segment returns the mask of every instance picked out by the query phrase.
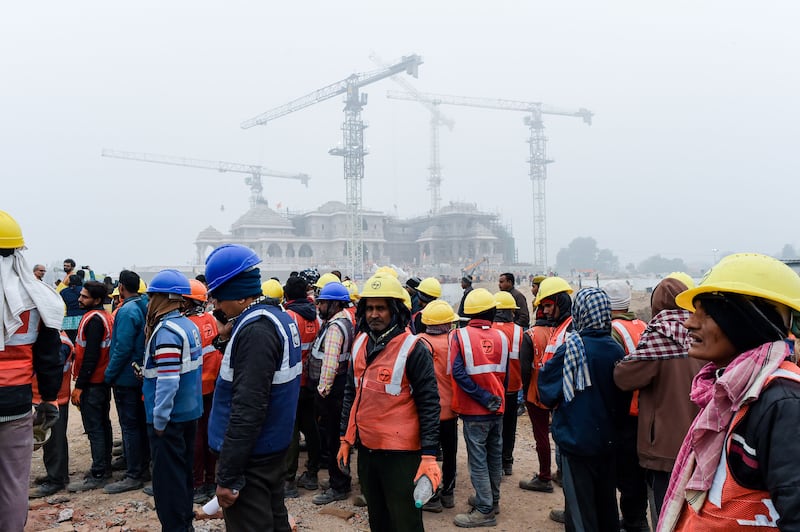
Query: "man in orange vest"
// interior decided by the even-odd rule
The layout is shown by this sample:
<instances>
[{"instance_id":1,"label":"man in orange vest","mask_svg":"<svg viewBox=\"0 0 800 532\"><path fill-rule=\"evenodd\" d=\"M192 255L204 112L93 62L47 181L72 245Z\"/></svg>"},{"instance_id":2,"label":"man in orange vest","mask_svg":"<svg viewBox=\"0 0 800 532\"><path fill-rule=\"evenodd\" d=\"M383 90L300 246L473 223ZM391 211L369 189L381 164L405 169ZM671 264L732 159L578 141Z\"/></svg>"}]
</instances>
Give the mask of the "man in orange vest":
<instances>
[{"instance_id":1,"label":"man in orange vest","mask_svg":"<svg viewBox=\"0 0 800 532\"><path fill-rule=\"evenodd\" d=\"M502 332L492 328L496 304L494 296L485 289L479 288L470 292L465 301L464 312L470 319L466 327L458 329L450 341L451 372L454 382L452 408L461 417L467 450L471 482L476 493L467 500L472 508L470 512L456 515L454 522L456 526L469 528L496 525L496 515L499 511L500 483L502 476L502 431L506 375L509 351L508 340Z\"/></svg>"},{"instance_id":2,"label":"man in orange vest","mask_svg":"<svg viewBox=\"0 0 800 532\"><path fill-rule=\"evenodd\" d=\"M440 420L439 427L442 456L442 469L443 473L441 490L423 507L424 511L440 512L445 508L454 508L454 491L456 475L457 440L457 417L451 408L453 391L453 383L450 375L449 356L449 334L458 318L450 305L445 300L435 300L427 305L422 312L422 322L426 327L426 331L418 336L427 342L432 353L440 400Z\"/></svg>"},{"instance_id":3,"label":"man in orange vest","mask_svg":"<svg viewBox=\"0 0 800 532\"><path fill-rule=\"evenodd\" d=\"M103 306L103 301L107 294L105 284L95 281L89 281L84 284L79 296L79 303L86 312L81 319L76 338L76 350L73 371L75 386L71 396L71 403L80 408L83 426L89 440L92 459L91 468L83 480L72 482L66 488L71 492L80 492L103 487L111 477L112 429L109 415L111 396L111 388L104 381L104 372L108 365L113 323L113 319Z\"/></svg>"},{"instance_id":4,"label":"man in orange vest","mask_svg":"<svg viewBox=\"0 0 800 532\"><path fill-rule=\"evenodd\" d=\"M645 471L639 464L637 449L638 415L638 395L634 392L629 414L620 428L616 457L617 477L617 488L620 493L619 503L622 520L621 529L625 532L648 532L650 528L647 519L647 487ZM631 296L631 288L626 281L615 280L606 284L603 289L608 295L611 303L612 321L612 338L624 348L626 356L634 352L647 325L644 321L637 319L635 313L629 311Z\"/></svg>"},{"instance_id":5,"label":"man in orange vest","mask_svg":"<svg viewBox=\"0 0 800 532\"><path fill-rule=\"evenodd\" d=\"M59 330L64 312L63 302L50 286L37 280L32 274L22 252L25 244L20 226L8 213L0 210L0 469L2 476L0 483L0 530L18 531L24 528L27 518L28 483L32 456L34 423L42 433L50 429L58 422L59 412L57 398L63 375L60 354ZM32 383L35 377L42 399L32 416Z\"/></svg>"},{"instance_id":6,"label":"man in orange vest","mask_svg":"<svg viewBox=\"0 0 800 532\"><path fill-rule=\"evenodd\" d=\"M442 473L436 461L439 438L440 405L433 359L426 345L407 330L411 313L404 303L404 290L395 277L377 275L366 281L357 310L361 331L354 341L352 362L349 367L342 414L341 441L335 463L343 470L349 470L350 447L358 446L358 474L369 512L370 529L375 531L398 530L414 532L424 530L421 510L414 510L414 486L424 475L430 480L434 491L439 487Z\"/></svg>"}]
</instances>

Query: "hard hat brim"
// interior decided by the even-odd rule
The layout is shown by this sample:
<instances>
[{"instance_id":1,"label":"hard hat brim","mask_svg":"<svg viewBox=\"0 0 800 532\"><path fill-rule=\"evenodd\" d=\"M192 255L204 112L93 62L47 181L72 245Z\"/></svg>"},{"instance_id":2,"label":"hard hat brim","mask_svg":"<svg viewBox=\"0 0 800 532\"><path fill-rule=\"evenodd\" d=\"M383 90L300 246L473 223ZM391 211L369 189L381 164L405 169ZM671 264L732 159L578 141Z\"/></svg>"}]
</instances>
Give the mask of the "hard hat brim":
<instances>
[{"instance_id":1,"label":"hard hat brim","mask_svg":"<svg viewBox=\"0 0 800 532\"><path fill-rule=\"evenodd\" d=\"M675 301L678 306L691 312L695 312L696 309L693 303L694 298L705 293L733 293L748 296L755 297L784 305L795 310L800 311L800 301L789 299L784 295L776 292L761 290L754 290L752 286L747 283L731 282L725 282L698 286L680 293L676 296Z\"/></svg>"}]
</instances>

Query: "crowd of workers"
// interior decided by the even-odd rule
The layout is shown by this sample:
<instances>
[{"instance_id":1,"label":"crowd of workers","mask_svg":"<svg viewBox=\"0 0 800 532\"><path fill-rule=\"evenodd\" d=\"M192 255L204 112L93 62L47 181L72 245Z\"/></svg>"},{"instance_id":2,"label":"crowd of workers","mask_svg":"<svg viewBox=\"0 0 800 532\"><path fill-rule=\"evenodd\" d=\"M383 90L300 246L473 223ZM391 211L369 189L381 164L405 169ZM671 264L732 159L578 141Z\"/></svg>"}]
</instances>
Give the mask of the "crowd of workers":
<instances>
[{"instance_id":1,"label":"crowd of workers","mask_svg":"<svg viewBox=\"0 0 800 532\"><path fill-rule=\"evenodd\" d=\"M619 281L576 291L560 277L532 277L532 313L512 274L501 274L496 294L462 279L463 296L456 312L443 298L437 278L399 280L395 270L382 266L361 288L337 271L320 274L311 269L261 283L260 258L244 245L222 245L207 256L205 274L190 280L176 270L161 270L147 286L134 271L122 270L116 283L77 275L73 259L64 260L65 279L55 289L42 281L45 268L26 264L22 230L10 215L0 210L0 270L2 331L0 346L0 530L20 531L27 520L27 498L98 489L110 494L149 488L163 531L193 530L193 505L217 497L228 530L290 530L285 500L305 490L319 490L312 500L318 506L349 498L356 473L373 531L423 531L423 512L454 508L459 419L473 492L464 498L469 511L453 515L456 527L495 526L500 512L502 478L513 473L518 413L528 411L539 469L520 489L550 493L562 486L565 506L549 515L571 531L671 530L799 529L795 426L800 410L800 376L792 339L800 330L800 277L780 261L756 253L725 256L698 284L680 271L667 276L652 290L650 322L639 320L630 310L631 286ZM78 408L92 454L85 477L69 482L68 403ZM28 490L33 448L41 447L46 473ZM113 394L123 443L115 450L109 410ZM415 486L429 483L433 491L415 506ZM308 458L298 475L302 433ZM355 450L358 468L349 467Z\"/></svg>"}]
</instances>

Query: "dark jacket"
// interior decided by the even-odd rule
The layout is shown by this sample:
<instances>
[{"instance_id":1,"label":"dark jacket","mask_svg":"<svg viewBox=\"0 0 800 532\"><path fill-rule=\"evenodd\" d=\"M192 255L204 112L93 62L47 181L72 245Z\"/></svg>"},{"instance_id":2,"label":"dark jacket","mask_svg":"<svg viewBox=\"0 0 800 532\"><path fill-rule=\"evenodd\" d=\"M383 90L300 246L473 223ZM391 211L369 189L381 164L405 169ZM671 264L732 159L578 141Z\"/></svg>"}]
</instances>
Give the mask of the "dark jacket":
<instances>
[{"instance_id":1,"label":"dark jacket","mask_svg":"<svg viewBox=\"0 0 800 532\"><path fill-rule=\"evenodd\" d=\"M82 316L86 311L86 310L79 307L78 297L83 286L78 285L76 286L69 286L61 290L60 294L66 306L66 316Z\"/></svg>"},{"instance_id":2,"label":"dark jacket","mask_svg":"<svg viewBox=\"0 0 800 532\"><path fill-rule=\"evenodd\" d=\"M406 364L406 376L413 391L413 396L419 418L420 432L420 441L422 453L436 455L439 445L439 419L440 409L438 389L433 363L433 357L425 342L418 341L409 355ZM353 364L349 363L340 427L340 432L342 436L346 433L351 410L356 392L353 368ZM404 328L399 325L376 345L372 334L368 332L368 339L366 343L367 365L373 362L380 354L390 340L403 332Z\"/></svg>"},{"instance_id":3,"label":"dark jacket","mask_svg":"<svg viewBox=\"0 0 800 532\"><path fill-rule=\"evenodd\" d=\"M473 285L469 285L468 287L463 290L463 294L457 312L458 316L465 317L464 310L464 303L467 296L473 289ZM461 326L466 326L466 322L461 322Z\"/></svg>"},{"instance_id":4,"label":"dark jacket","mask_svg":"<svg viewBox=\"0 0 800 532\"><path fill-rule=\"evenodd\" d=\"M99 316L93 315L84 326L84 334L86 342L83 358L75 383L75 388L83 389L90 385L90 380L92 375L100 362L102 351L101 345L105 335L105 328L104 323ZM102 305L87 310L103 310Z\"/></svg>"},{"instance_id":5,"label":"dark jacket","mask_svg":"<svg viewBox=\"0 0 800 532\"><path fill-rule=\"evenodd\" d=\"M113 325L109 359L109 363L105 371L105 382L112 385L130 387L141 387L141 381L135 376L131 363L135 362L141 366L144 358L145 340L144 330L147 312L147 296L141 296L137 295L124 300L116 313Z\"/></svg>"},{"instance_id":6,"label":"dark jacket","mask_svg":"<svg viewBox=\"0 0 800 532\"><path fill-rule=\"evenodd\" d=\"M523 294L516 288L512 288L510 292L519 308L514 311L514 323L526 329L530 326L530 314L527 300Z\"/></svg>"},{"instance_id":7,"label":"dark jacket","mask_svg":"<svg viewBox=\"0 0 800 532\"><path fill-rule=\"evenodd\" d=\"M558 348L553 358L544 365L539 374L538 383L541 403L553 409L552 432L555 441L565 453L582 456L598 456L614 451L618 431L628 413L631 395L618 389L614 383L613 372L615 363L624 357L624 349L611 338L610 331L589 330L580 332L585 348L592 385L582 391L575 391L575 396L569 403L563 402L562 380L566 343Z\"/></svg>"},{"instance_id":8,"label":"dark jacket","mask_svg":"<svg viewBox=\"0 0 800 532\"><path fill-rule=\"evenodd\" d=\"M286 310L291 310L307 320L316 320L317 316L316 308L313 301L307 298L305 299L299 299L288 301L283 305Z\"/></svg>"}]
</instances>

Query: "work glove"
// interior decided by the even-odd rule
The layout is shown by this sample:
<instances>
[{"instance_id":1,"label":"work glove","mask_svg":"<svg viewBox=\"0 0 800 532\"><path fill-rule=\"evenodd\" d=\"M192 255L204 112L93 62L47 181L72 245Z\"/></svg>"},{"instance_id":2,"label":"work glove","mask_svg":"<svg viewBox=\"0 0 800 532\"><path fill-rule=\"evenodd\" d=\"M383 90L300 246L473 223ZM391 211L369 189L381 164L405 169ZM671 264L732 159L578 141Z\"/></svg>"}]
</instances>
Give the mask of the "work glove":
<instances>
[{"instance_id":1,"label":"work glove","mask_svg":"<svg viewBox=\"0 0 800 532\"><path fill-rule=\"evenodd\" d=\"M486 407L489 411L493 412L497 412L501 408L502 404L502 398L496 395L492 395L488 402L487 401Z\"/></svg>"},{"instance_id":2,"label":"work glove","mask_svg":"<svg viewBox=\"0 0 800 532\"><path fill-rule=\"evenodd\" d=\"M434 492L437 490L441 482L442 473L434 455L422 455L418 469L414 478L414 484L416 485L417 481L424 475L428 477L431 482Z\"/></svg>"},{"instance_id":3,"label":"work glove","mask_svg":"<svg viewBox=\"0 0 800 532\"><path fill-rule=\"evenodd\" d=\"M350 458L350 451L351 447L350 443L343 439L340 439L340 445L339 450L336 457L336 462L340 470L344 473L349 474L350 472L350 468L349 464Z\"/></svg>"},{"instance_id":4,"label":"work glove","mask_svg":"<svg viewBox=\"0 0 800 532\"><path fill-rule=\"evenodd\" d=\"M46 431L48 429L53 427L57 422L59 418L59 409L55 404L47 402L42 402L36 406L33 424L40 426L42 431Z\"/></svg>"}]
</instances>

